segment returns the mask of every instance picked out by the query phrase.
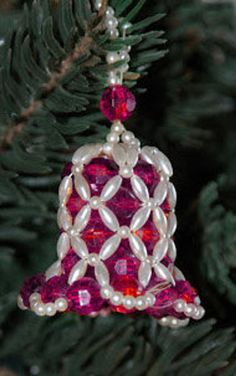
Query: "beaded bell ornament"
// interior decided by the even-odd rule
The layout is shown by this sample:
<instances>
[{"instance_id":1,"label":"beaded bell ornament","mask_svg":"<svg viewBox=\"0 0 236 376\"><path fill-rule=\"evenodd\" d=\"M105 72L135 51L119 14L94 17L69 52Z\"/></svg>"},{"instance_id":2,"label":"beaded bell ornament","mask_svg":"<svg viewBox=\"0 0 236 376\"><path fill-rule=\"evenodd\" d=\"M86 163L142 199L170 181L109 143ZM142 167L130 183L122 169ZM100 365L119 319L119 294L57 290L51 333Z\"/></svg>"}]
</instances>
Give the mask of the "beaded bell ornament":
<instances>
[{"instance_id":1,"label":"beaded bell ornament","mask_svg":"<svg viewBox=\"0 0 236 376\"><path fill-rule=\"evenodd\" d=\"M128 314L138 311L155 317L161 325L174 328L187 325L190 318L198 320L205 314L198 295L175 265L176 249L173 238L176 227L176 218L174 210L176 203L176 191L169 179L172 174L172 167L167 157L156 147L145 146L141 148L139 140L134 137L133 133L126 131L123 124L133 112L135 108L135 97L122 83L122 74L128 70L129 48L118 53L107 53L107 63L111 64L119 60L124 60L124 64L109 73L109 86L102 96L100 105L102 113L113 123L105 144L91 144L80 147L73 155L72 162L66 166L59 189L60 207L58 213L58 222L61 233L57 245L58 260L43 274L39 274L26 280L18 297L18 304L21 309L30 309L40 316L52 316L57 312L75 312L80 315L107 315L112 311ZM118 37L118 21L114 16L114 10L109 6L106 13L106 24L111 40ZM123 38L129 24L123 26ZM100 7L99 1L97 7L98 11Z\"/></svg>"}]
</instances>

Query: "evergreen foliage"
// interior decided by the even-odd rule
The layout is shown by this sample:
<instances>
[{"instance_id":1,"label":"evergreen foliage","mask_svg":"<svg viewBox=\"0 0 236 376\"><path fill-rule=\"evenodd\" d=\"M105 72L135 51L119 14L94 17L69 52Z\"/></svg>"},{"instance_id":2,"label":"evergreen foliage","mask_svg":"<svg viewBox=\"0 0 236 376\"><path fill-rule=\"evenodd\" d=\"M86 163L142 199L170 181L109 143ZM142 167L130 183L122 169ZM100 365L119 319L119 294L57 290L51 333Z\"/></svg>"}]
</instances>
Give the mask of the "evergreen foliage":
<instances>
[{"instance_id":1,"label":"evergreen foliage","mask_svg":"<svg viewBox=\"0 0 236 376\"><path fill-rule=\"evenodd\" d=\"M121 38L111 43L105 34L102 23L106 1L98 17L90 0L52 0L16 1L5 2L0 14L0 137L1 141L0 172L0 273L1 277L0 290L0 364L18 375L69 376L77 375L90 376L116 375L179 376L236 376L235 312L236 296L235 188L236 184L235 109L236 87L235 64L235 7L231 2L209 3L198 0L125 0L111 0L111 4L122 19L133 23L126 41ZM103 140L107 131L107 125L99 111L98 102L106 83L107 67L104 59L106 51L119 49L125 44L132 45L130 73L125 76L126 85L132 87L138 98L138 111L129 126L146 143L160 146L173 162L175 174L174 179L179 198L177 210L179 229L177 233L178 263L198 288L207 312L207 318L186 328L173 331L159 327L155 320L139 315L131 318L114 314L107 318L82 318L69 314L50 319L34 317L31 313L19 312L15 302L19 287L26 276L45 270L55 258L55 249L58 232L56 224L57 190L63 166L79 145Z\"/></svg>"}]
</instances>

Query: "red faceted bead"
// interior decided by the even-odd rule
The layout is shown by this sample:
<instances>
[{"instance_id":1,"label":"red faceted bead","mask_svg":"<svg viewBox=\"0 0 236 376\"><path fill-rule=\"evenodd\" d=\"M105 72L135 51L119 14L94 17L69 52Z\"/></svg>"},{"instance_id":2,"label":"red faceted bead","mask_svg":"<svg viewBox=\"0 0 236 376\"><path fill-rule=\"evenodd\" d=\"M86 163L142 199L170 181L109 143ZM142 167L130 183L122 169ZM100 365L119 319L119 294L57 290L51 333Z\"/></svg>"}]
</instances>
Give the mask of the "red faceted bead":
<instances>
[{"instance_id":1,"label":"red faceted bead","mask_svg":"<svg viewBox=\"0 0 236 376\"><path fill-rule=\"evenodd\" d=\"M146 246L147 250L149 254L152 254L154 247L159 239L160 239L160 236L158 231L155 225L150 216L150 218L142 228L137 231L136 232L136 233L142 240Z\"/></svg>"},{"instance_id":2,"label":"red faceted bead","mask_svg":"<svg viewBox=\"0 0 236 376\"><path fill-rule=\"evenodd\" d=\"M29 307L29 299L31 294L35 292L39 292L45 280L45 278L44 274L41 273L29 278L28 278L24 281L23 285L20 291L20 294L23 300L24 305L27 307Z\"/></svg>"},{"instance_id":3,"label":"red faceted bead","mask_svg":"<svg viewBox=\"0 0 236 376\"><path fill-rule=\"evenodd\" d=\"M132 218L136 211L140 208L141 204L139 200L135 195L133 191L130 183L129 180L124 180L119 190L116 194L116 195L112 197L112 199L107 202L107 206L112 210L118 219L121 226L125 225L129 226Z\"/></svg>"},{"instance_id":4,"label":"red faceted bead","mask_svg":"<svg viewBox=\"0 0 236 376\"><path fill-rule=\"evenodd\" d=\"M173 288L171 287L165 289L155 296L156 300L154 306L151 307L147 309L147 313L157 318L160 318L167 315L172 315L175 313L173 309L173 305L176 300L178 297L177 291ZM176 313L175 317L178 317L178 314Z\"/></svg>"},{"instance_id":5,"label":"red faceted bead","mask_svg":"<svg viewBox=\"0 0 236 376\"><path fill-rule=\"evenodd\" d=\"M137 164L134 168L134 174L138 176L143 180L149 191L149 194L152 196L157 185L160 181L160 176L154 167L154 166L142 160L139 160Z\"/></svg>"},{"instance_id":6,"label":"red faceted bead","mask_svg":"<svg viewBox=\"0 0 236 376\"><path fill-rule=\"evenodd\" d=\"M189 282L185 280L180 280L182 281L176 281L176 287L178 294L178 298L181 299L185 300L188 303L193 303L196 297L198 296L197 291L196 289L191 286Z\"/></svg>"},{"instance_id":7,"label":"red faceted bead","mask_svg":"<svg viewBox=\"0 0 236 376\"><path fill-rule=\"evenodd\" d=\"M98 283L94 279L85 277L74 283L69 289L67 294L67 298L69 302L69 310L76 312L81 315L86 315L94 312L98 312L101 308L104 302L100 295L100 291Z\"/></svg>"},{"instance_id":8,"label":"red faceted bead","mask_svg":"<svg viewBox=\"0 0 236 376\"><path fill-rule=\"evenodd\" d=\"M140 296L141 292L139 288L139 284L138 279L132 276L126 275L121 275L114 278L114 280L110 282L115 291L118 291L122 293L126 296L131 296L135 297ZM127 309L122 305L118 306L113 306L111 307L113 311L121 313L131 313L135 311L136 310L135 308L131 309Z\"/></svg>"},{"instance_id":9,"label":"red faceted bead","mask_svg":"<svg viewBox=\"0 0 236 376\"><path fill-rule=\"evenodd\" d=\"M102 189L108 181L109 180L113 177L118 174L118 167L115 162L109 159L100 157L99 158L95 158L88 164L84 166L83 176L85 177L90 186L91 191L93 195L100 195Z\"/></svg>"},{"instance_id":10,"label":"red faceted bead","mask_svg":"<svg viewBox=\"0 0 236 376\"><path fill-rule=\"evenodd\" d=\"M72 192L67 202L66 206L73 219L75 219L75 218L78 213L86 203L84 200L82 200L76 191L74 187L73 188Z\"/></svg>"},{"instance_id":11,"label":"red faceted bead","mask_svg":"<svg viewBox=\"0 0 236 376\"><path fill-rule=\"evenodd\" d=\"M71 270L76 263L80 260L79 256L75 253L73 249L70 249L69 251L63 259L61 263L63 271L67 276L71 271Z\"/></svg>"},{"instance_id":12,"label":"red faceted bead","mask_svg":"<svg viewBox=\"0 0 236 376\"><path fill-rule=\"evenodd\" d=\"M97 211L93 211L90 219L88 224L81 234L81 238L85 241L88 248L89 252L94 253L99 253L101 249L102 246L107 239L113 235L113 232L107 228L104 224Z\"/></svg>"},{"instance_id":13,"label":"red faceted bead","mask_svg":"<svg viewBox=\"0 0 236 376\"><path fill-rule=\"evenodd\" d=\"M67 290L68 287L67 282L67 277L63 275L64 276L56 276L49 279L43 286L40 292L41 296L41 298L44 303L53 302L58 298L63 297L65 297Z\"/></svg>"},{"instance_id":14,"label":"red faceted bead","mask_svg":"<svg viewBox=\"0 0 236 376\"><path fill-rule=\"evenodd\" d=\"M118 120L122 121L126 121L133 113L136 106L136 102L135 97L131 91L128 88L121 85L114 85L106 89L102 96L100 103L100 107L102 112L105 117L111 121Z\"/></svg>"}]
</instances>

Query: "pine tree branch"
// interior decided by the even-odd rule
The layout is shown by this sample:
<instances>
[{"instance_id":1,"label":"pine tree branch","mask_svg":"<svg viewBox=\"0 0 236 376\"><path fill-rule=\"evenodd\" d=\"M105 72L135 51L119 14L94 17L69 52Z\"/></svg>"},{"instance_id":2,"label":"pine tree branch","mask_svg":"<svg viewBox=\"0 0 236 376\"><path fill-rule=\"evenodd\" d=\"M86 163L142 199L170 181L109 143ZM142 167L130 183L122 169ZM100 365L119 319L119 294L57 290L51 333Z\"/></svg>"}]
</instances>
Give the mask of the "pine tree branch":
<instances>
[{"instance_id":1,"label":"pine tree branch","mask_svg":"<svg viewBox=\"0 0 236 376\"><path fill-rule=\"evenodd\" d=\"M22 132L27 124L27 122L32 115L39 110L42 105L43 100L51 94L58 86L60 82L69 72L73 64L83 56L87 54L94 44L94 40L90 32L97 33L103 30L104 28L103 18L107 7L107 0L103 0L102 5L92 25L88 27L84 35L81 39L79 43L76 44L73 50L66 59L62 60L60 65L51 75L49 81L42 86L41 94L39 99L35 100L21 113L16 122L12 122L7 128L5 132L2 137L0 144L0 152L4 152L4 151L12 142L15 137Z\"/></svg>"}]
</instances>

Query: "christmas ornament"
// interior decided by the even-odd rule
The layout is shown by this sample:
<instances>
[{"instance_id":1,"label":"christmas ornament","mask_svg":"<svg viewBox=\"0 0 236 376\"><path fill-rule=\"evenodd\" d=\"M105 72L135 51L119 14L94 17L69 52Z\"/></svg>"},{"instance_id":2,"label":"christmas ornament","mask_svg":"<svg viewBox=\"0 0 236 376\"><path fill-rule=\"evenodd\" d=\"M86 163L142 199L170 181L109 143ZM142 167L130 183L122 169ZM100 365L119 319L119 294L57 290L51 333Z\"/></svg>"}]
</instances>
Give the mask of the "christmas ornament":
<instances>
[{"instance_id":1,"label":"christmas ornament","mask_svg":"<svg viewBox=\"0 0 236 376\"><path fill-rule=\"evenodd\" d=\"M204 315L197 292L189 283L175 265L176 249L173 237L177 224L175 212L176 198L176 191L169 179L173 173L171 164L167 157L156 147L145 146L141 148L140 143L133 133L126 130L123 124L132 114L136 104L134 96L128 88L122 85L123 75L128 69L129 53L130 47L118 52L108 52L107 57L108 65L121 60L125 63L109 72L109 86L102 96L100 105L103 115L112 122L111 131L107 136L107 142L103 144L91 144L80 147L73 155L72 162L65 168L59 190L59 200L58 223L60 230L60 236L57 245L58 260L43 274L39 274L25 281L18 298L18 306L23 309L30 309L40 316L52 316L59 312L75 312L80 315L107 315L112 311L127 314L136 312L145 313L156 318L164 326L176 327L188 325L189 317L198 320ZM112 8L108 7L105 21L111 40L119 36L118 23ZM131 25L123 23L123 39L126 29ZM98 1L97 10L101 6Z\"/></svg>"}]
</instances>

